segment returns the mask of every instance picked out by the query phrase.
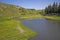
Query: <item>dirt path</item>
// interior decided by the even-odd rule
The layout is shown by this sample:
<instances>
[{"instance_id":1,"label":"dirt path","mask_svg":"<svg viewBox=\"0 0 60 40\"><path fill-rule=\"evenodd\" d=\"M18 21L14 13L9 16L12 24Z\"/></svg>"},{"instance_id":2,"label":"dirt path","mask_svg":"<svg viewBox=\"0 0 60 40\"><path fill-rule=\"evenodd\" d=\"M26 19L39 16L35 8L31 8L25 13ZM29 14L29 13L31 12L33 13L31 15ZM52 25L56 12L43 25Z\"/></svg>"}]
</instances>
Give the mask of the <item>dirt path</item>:
<instances>
[{"instance_id":1,"label":"dirt path","mask_svg":"<svg viewBox=\"0 0 60 40\"><path fill-rule=\"evenodd\" d=\"M18 25L17 24L17 29L21 32L19 33L24 33L26 31L23 29Z\"/></svg>"}]
</instances>

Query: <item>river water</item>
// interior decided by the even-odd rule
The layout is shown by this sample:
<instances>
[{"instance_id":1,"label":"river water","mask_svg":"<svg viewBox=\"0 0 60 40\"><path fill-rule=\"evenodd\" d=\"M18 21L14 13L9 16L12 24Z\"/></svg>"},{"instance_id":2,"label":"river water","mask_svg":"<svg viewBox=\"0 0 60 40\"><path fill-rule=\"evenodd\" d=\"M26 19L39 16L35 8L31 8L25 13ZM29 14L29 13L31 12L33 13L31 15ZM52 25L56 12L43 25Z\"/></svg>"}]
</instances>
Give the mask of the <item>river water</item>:
<instances>
[{"instance_id":1,"label":"river water","mask_svg":"<svg viewBox=\"0 0 60 40\"><path fill-rule=\"evenodd\" d=\"M35 18L33 19L26 19L22 20L22 22L24 25L32 30L36 31L37 32L37 36L34 37L29 39L30 40L60 40L60 21L48 20L47 20L43 18Z\"/></svg>"}]
</instances>

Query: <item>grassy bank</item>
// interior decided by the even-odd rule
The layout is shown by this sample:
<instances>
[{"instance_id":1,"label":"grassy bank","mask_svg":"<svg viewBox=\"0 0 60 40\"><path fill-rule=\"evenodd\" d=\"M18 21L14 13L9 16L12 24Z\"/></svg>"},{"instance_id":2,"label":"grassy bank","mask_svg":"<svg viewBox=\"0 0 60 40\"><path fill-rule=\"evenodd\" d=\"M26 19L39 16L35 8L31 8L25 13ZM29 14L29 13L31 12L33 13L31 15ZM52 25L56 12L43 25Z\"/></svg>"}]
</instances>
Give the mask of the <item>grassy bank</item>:
<instances>
[{"instance_id":1,"label":"grassy bank","mask_svg":"<svg viewBox=\"0 0 60 40\"><path fill-rule=\"evenodd\" d=\"M60 16L44 16L44 18L51 20L56 20L60 21Z\"/></svg>"},{"instance_id":2,"label":"grassy bank","mask_svg":"<svg viewBox=\"0 0 60 40\"><path fill-rule=\"evenodd\" d=\"M28 15L21 16L21 19L26 19L37 18L43 18L43 16L41 15L30 15L32 14Z\"/></svg>"},{"instance_id":3,"label":"grassy bank","mask_svg":"<svg viewBox=\"0 0 60 40\"><path fill-rule=\"evenodd\" d=\"M4 21L0 22L0 40L28 40L28 38L33 37L35 35L35 31L34 33L32 30L30 30L24 26L22 24L20 21L10 20L6 20L8 21ZM23 32L21 33L22 30L20 30L16 27L20 26L18 27L21 28L26 32ZM17 24L18 24L18 25L17 26Z\"/></svg>"},{"instance_id":4,"label":"grassy bank","mask_svg":"<svg viewBox=\"0 0 60 40\"><path fill-rule=\"evenodd\" d=\"M37 18L45 18L51 20L59 20L60 22L60 16L49 16L37 15L25 15L20 17L22 18L20 19L26 19Z\"/></svg>"}]
</instances>

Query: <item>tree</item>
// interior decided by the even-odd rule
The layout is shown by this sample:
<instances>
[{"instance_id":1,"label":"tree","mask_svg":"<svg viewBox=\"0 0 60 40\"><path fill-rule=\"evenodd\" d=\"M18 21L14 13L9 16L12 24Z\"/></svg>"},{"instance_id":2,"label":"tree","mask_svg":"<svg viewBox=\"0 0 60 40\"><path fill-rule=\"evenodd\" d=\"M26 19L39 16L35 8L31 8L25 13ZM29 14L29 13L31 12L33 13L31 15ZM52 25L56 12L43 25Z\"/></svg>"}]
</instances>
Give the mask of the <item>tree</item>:
<instances>
[{"instance_id":1,"label":"tree","mask_svg":"<svg viewBox=\"0 0 60 40\"><path fill-rule=\"evenodd\" d=\"M58 15L60 15L60 4L59 2L58 11Z\"/></svg>"},{"instance_id":2,"label":"tree","mask_svg":"<svg viewBox=\"0 0 60 40\"><path fill-rule=\"evenodd\" d=\"M59 5L57 5L59 4L54 2L52 5L47 5L49 6L45 8L45 14L55 15L59 14L60 16L60 2Z\"/></svg>"},{"instance_id":3,"label":"tree","mask_svg":"<svg viewBox=\"0 0 60 40\"><path fill-rule=\"evenodd\" d=\"M45 13L47 14L51 14L52 13L52 9L50 4L49 6L45 8Z\"/></svg>"},{"instance_id":4,"label":"tree","mask_svg":"<svg viewBox=\"0 0 60 40\"><path fill-rule=\"evenodd\" d=\"M48 14L48 8L46 6L45 10L45 14Z\"/></svg>"},{"instance_id":5,"label":"tree","mask_svg":"<svg viewBox=\"0 0 60 40\"><path fill-rule=\"evenodd\" d=\"M52 12L52 8L50 4L48 7L48 13L51 14Z\"/></svg>"}]
</instances>

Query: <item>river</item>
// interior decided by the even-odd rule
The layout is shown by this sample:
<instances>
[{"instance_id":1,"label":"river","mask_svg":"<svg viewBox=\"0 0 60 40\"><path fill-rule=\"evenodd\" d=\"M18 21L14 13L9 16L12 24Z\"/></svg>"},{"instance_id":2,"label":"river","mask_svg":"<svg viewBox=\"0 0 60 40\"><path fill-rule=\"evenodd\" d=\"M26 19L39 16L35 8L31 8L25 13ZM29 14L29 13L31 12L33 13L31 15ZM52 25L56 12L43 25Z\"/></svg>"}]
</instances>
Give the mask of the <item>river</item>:
<instances>
[{"instance_id":1,"label":"river","mask_svg":"<svg viewBox=\"0 0 60 40\"><path fill-rule=\"evenodd\" d=\"M43 18L35 18L33 19L26 19L22 20L22 22L24 25L32 30L36 31L37 32L37 36L34 37L29 39L30 40L60 40L60 21L48 20L47 20Z\"/></svg>"}]
</instances>

